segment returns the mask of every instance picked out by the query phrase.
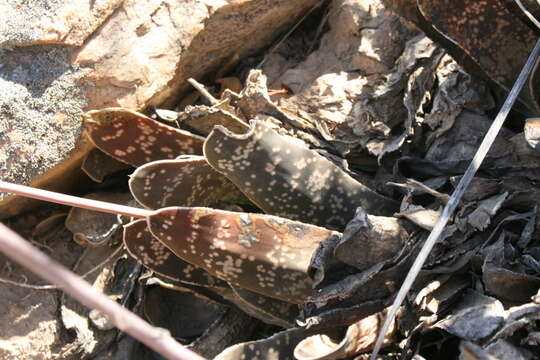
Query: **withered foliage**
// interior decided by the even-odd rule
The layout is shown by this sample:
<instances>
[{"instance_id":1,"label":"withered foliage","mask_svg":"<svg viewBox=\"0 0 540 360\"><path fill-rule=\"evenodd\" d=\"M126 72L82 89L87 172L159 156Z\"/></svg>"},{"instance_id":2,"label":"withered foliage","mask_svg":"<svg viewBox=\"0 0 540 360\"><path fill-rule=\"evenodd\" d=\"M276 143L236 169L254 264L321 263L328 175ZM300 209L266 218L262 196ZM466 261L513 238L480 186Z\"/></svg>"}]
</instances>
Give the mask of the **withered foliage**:
<instances>
[{"instance_id":1,"label":"withered foliage","mask_svg":"<svg viewBox=\"0 0 540 360\"><path fill-rule=\"evenodd\" d=\"M127 109L114 108L88 112L85 127L94 144L114 160L136 167L128 184L138 205L157 210L149 219L134 221L124 227L124 243L130 255L153 273L152 283L194 294L206 300L232 305L263 322L284 328L267 333L268 337L231 346L229 342L219 343L223 350L215 359L266 358L328 359L365 358L370 351L387 308L458 181L472 159L489 126L501 94L511 86L538 35L506 1L409 1L390 1L398 13L414 22L441 44L419 35L408 42L391 76L381 81L374 91L360 94L350 121L339 124L315 120L302 111L291 111L291 104L306 105L300 97L271 100L261 71L251 71L241 93L225 90L218 105L189 107L181 112L164 112L168 125ZM525 119L539 109L534 73L509 126L502 130L447 228L428 259L386 340L384 359L458 358L471 359L532 359L540 353L540 220L538 214L540 171L538 119ZM119 220L106 216L93 220L103 228L70 226L87 247L104 243ZM195 349L209 349L220 335L216 333L191 342ZM217 323L231 331L247 321L236 313L231 321ZM91 163L104 154L93 154L85 166L91 174ZM111 162L110 173L123 167ZM101 181L108 175L101 172L93 177Z\"/></svg>"}]
</instances>

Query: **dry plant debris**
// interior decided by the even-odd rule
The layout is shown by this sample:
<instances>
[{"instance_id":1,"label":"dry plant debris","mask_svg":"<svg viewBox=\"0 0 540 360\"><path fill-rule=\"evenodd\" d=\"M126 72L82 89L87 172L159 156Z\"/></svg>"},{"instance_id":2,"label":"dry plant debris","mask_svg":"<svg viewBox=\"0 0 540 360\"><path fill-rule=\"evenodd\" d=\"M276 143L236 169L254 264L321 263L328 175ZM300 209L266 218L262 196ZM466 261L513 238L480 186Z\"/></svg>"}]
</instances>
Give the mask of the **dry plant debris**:
<instances>
[{"instance_id":1,"label":"dry plant debris","mask_svg":"<svg viewBox=\"0 0 540 360\"><path fill-rule=\"evenodd\" d=\"M123 221L123 241L129 255L151 272L145 275L148 291L159 293L148 283L179 291L178 302L204 302L215 323L203 335L186 327L182 340L204 355L226 360L243 358L286 359L367 359L392 299L477 149L505 92L512 84L538 34L517 16L509 1L381 1L335 0L328 17L332 28L308 58L271 80L284 83L290 92L272 96L262 70L251 70L242 89L236 80L216 97L205 91L212 104L156 111L156 119L128 109L111 108L88 112L84 117L88 136L98 149L88 155L83 168L96 181L105 182L128 165L135 167L128 186L138 205L152 210L138 220L84 213L71 212L69 226L85 246L103 246ZM429 257L384 342L382 359L532 359L540 353L539 318L540 259L539 188L538 119L526 117L538 111L537 75L533 74L509 125L500 132L479 171ZM273 53L265 63L267 70L287 59ZM139 300L152 318L159 318L158 306ZM194 315L183 320L194 327L211 321ZM340 22L362 24L358 33L350 33ZM410 19L431 38L408 25L397 15ZM235 334L238 340L220 340L224 333ZM354 50L336 42L343 36ZM253 338L256 326L264 337ZM107 165L102 169L94 165L101 160Z\"/></svg>"}]
</instances>

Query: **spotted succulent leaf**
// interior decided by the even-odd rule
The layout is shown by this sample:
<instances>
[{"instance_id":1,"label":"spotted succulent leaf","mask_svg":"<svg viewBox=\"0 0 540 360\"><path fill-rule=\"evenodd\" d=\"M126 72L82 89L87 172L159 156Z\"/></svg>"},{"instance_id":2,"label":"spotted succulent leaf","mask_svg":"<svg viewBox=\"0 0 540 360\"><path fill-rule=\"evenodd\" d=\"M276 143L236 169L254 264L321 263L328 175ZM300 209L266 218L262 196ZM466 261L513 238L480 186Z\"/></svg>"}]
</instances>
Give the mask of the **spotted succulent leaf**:
<instances>
[{"instance_id":1,"label":"spotted succulent leaf","mask_svg":"<svg viewBox=\"0 0 540 360\"><path fill-rule=\"evenodd\" d=\"M151 233L181 258L236 286L242 287L260 294L293 303L303 303L313 291L312 287L313 281L308 274L311 259L319 244L332 236L335 232L319 227L268 215L241 213L203 208L170 207L158 210L147 219Z\"/></svg>"},{"instance_id":2,"label":"spotted succulent leaf","mask_svg":"<svg viewBox=\"0 0 540 360\"><path fill-rule=\"evenodd\" d=\"M65 227L73 233L73 240L78 244L85 247L96 247L105 245L111 238L121 227L121 225L117 215L103 212L90 210L81 208L72 207L65 221ZM132 201L130 193L100 192L87 194L84 198L95 200L107 201L118 204L127 204Z\"/></svg>"},{"instance_id":3,"label":"spotted succulent leaf","mask_svg":"<svg viewBox=\"0 0 540 360\"><path fill-rule=\"evenodd\" d=\"M298 305L272 298L235 286L231 286L234 293L238 298L238 299L235 303L250 315L261 320L266 323L288 328L295 326L295 320L299 313L299 309Z\"/></svg>"},{"instance_id":4,"label":"spotted succulent leaf","mask_svg":"<svg viewBox=\"0 0 540 360\"><path fill-rule=\"evenodd\" d=\"M129 185L131 192L136 200L142 205L151 209L156 209L171 206L208 206L215 205L219 200L234 203L245 203L249 202L232 182L209 166L202 156L191 156L183 159L153 161L141 166L130 176Z\"/></svg>"},{"instance_id":5,"label":"spotted succulent leaf","mask_svg":"<svg viewBox=\"0 0 540 360\"><path fill-rule=\"evenodd\" d=\"M215 107L199 106L190 106L179 115L178 122L189 129L193 129L198 133L205 135L208 135L216 125L221 125L233 132L238 133L243 133L248 130L249 125L234 115L227 111Z\"/></svg>"},{"instance_id":6,"label":"spotted succulent leaf","mask_svg":"<svg viewBox=\"0 0 540 360\"><path fill-rule=\"evenodd\" d=\"M451 42L450 49L455 49L455 44L492 80L508 91L512 86L535 43L537 38L533 30L526 25L505 6L506 0L481 1L473 0L446 1L440 0L417 0L419 10L425 18L437 31ZM534 87L524 90L525 100L532 110L539 105L534 100Z\"/></svg>"},{"instance_id":7,"label":"spotted succulent leaf","mask_svg":"<svg viewBox=\"0 0 540 360\"><path fill-rule=\"evenodd\" d=\"M120 171L130 169L130 166L124 163L120 162L104 153L100 149L94 148L86 155L80 168L94 181L100 183L108 176Z\"/></svg>"},{"instance_id":8,"label":"spotted succulent leaf","mask_svg":"<svg viewBox=\"0 0 540 360\"><path fill-rule=\"evenodd\" d=\"M294 139L278 134L262 121L251 121L251 130L244 135L237 135L217 125L204 143L204 154L209 164L230 179L251 200L266 213L337 229L342 229L354 216L356 208L362 206L367 212L379 215L389 215L398 209L398 203L375 192L354 179L326 158L314 151L307 148Z\"/></svg>"},{"instance_id":9,"label":"spotted succulent leaf","mask_svg":"<svg viewBox=\"0 0 540 360\"><path fill-rule=\"evenodd\" d=\"M158 240L154 238L148 229L146 219L141 219L132 222L124 227L124 243L129 254L147 268L160 275L166 278L183 283L188 284L207 287L214 287L218 286L227 287L227 284L211 275L202 269L191 264L179 258Z\"/></svg>"},{"instance_id":10,"label":"spotted succulent leaf","mask_svg":"<svg viewBox=\"0 0 540 360\"><path fill-rule=\"evenodd\" d=\"M107 109L91 111L85 114L85 128L90 139L99 149L118 160L136 167L152 161L164 159L173 159L182 154L201 154L202 150L203 138L185 131L155 121L137 112L121 108L107 108Z\"/></svg>"}]
</instances>

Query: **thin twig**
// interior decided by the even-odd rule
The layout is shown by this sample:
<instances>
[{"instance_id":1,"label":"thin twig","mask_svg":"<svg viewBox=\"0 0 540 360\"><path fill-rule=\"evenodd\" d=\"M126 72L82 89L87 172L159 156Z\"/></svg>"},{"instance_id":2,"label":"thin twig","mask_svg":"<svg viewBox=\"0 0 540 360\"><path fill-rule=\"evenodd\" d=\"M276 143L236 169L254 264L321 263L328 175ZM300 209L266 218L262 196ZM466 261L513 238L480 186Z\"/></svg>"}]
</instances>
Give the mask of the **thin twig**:
<instances>
[{"instance_id":1,"label":"thin twig","mask_svg":"<svg viewBox=\"0 0 540 360\"><path fill-rule=\"evenodd\" d=\"M198 90L200 94L208 100L212 106L217 105L219 102L213 95L209 93L203 85L199 83L194 79L190 77L187 81L197 90Z\"/></svg>"},{"instance_id":2,"label":"thin twig","mask_svg":"<svg viewBox=\"0 0 540 360\"><path fill-rule=\"evenodd\" d=\"M0 249L4 254L41 277L60 287L68 294L89 308L98 310L104 315L117 327L135 338L168 359L179 360L202 360L205 359L175 341L168 332L152 326L136 315L99 292L80 277L46 255L4 225L0 223Z\"/></svg>"},{"instance_id":3,"label":"thin twig","mask_svg":"<svg viewBox=\"0 0 540 360\"><path fill-rule=\"evenodd\" d=\"M92 210L135 217L138 218L145 218L151 216L154 212L150 210L132 207L101 201L83 198L26 186L0 181L0 191L8 192L36 199Z\"/></svg>"},{"instance_id":4,"label":"thin twig","mask_svg":"<svg viewBox=\"0 0 540 360\"><path fill-rule=\"evenodd\" d=\"M3 278L0 277L0 283L3 283L19 287L32 289L35 290L58 290L59 288L58 286L47 284L49 285L34 285L15 281ZM108 256L104 261L98 264L93 268L88 271L81 276L81 278L86 279L90 275L105 265L109 262L123 249L123 245L121 245L116 248L113 253Z\"/></svg>"},{"instance_id":5,"label":"thin twig","mask_svg":"<svg viewBox=\"0 0 540 360\"><path fill-rule=\"evenodd\" d=\"M18 287L31 289L36 290L54 290L58 289L58 287L54 285L35 285L18 282L0 277L0 283L2 283L12 285Z\"/></svg>"},{"instance_id":6,"label":"thin twig","mask_svg":"<svg viewBox=\"0 0 540 360\"><path fill-rule=\"evenodd\" d=\"M118 255L125 245L121 244L115 249L113 253L112 253L102 262L98 264L93 268L88 271L82 275L80 277L84 279L108 263Z\"/></svg>"}]
</instances>

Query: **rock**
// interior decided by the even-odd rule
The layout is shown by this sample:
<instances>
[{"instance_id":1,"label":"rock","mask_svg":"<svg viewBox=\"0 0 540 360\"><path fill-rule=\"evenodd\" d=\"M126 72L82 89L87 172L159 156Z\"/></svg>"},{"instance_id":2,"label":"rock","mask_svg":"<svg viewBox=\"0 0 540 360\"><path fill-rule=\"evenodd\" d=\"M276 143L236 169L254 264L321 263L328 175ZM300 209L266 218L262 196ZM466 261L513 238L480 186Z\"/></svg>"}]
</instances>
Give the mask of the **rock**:
<instances>
[{"instance_id":1,"label":"rock","mask_svg":"<svg viewBox=\"0 0 540 360\"><path fill-rule=\"evenodd\" d=\"M136 1L132 0L102 0L77 2L77 7L68 1L37 1L29 3L7 0L0 4L0 61L0 179L67 192L78 176L76 170L91 147L81 136L82 132L80 114L84 111L110 106L120 106L138 110L173 102L190 86L185 80L190 77L199 78L216 71L223 72L244 57L266 46L319 0L300 0L293 2L282 0L217 1L195 0L180 2L169 0ZM8 217L28 208L34 202L0 193L0 218Z\"/></svg>"},{"instance_id":2,"label":"rock","mask_svg":"<svg viewBox=\"0 0 540 360\"><path fill-rule=\"evenodd\" d=\"M12 45L16 46L51 43L78 46L83 45L84 41L122 4L123 0L88 0L73 2L63 0L47 1L42 0L23 3L12 1L3 2L0 6L0 12L6 15L6 21L0 24L0 46Z\"/></svg>"},{"instance_id":3,"label":"rock","mask_svg":"<svg viewBox=\"0 0 540 360\"><path fill-rule=\"evenodd\" d=\"M0 49L0 179L40 187L44 187L65 192L77 176L77 170L89 146L87 142L80 137L82 132L80 114L86 103L75 83L80 76L69 63L69 48L47 45L11 49ZM12 196L5 198L6 194L0 193L0 219L17 213L37 202Z\"/></svg>"},{"instance_id":4,"label":"rock","mask_svg":"<svg viewBox=\"0 0 540 360\"><path fill-rule=\"evenodd\" d=\"M126 0L122 5L80 50L74 54L73 62L81 67L84 76L81 83L90 107L94 109L109 106L119 106L141 110L148 105L160 105L177 93L184 91L191 86L184 81L189 77L200 78L212 71L228 69L238 60L268 44L277 34L285 29L307 10L319 2L314 0L300 0L293 3L285 0L270 1L256 0L235 2L221 1L188 1L184 2L155 0L142 2L134 0Z\"/></svg>"},{"instance_id":5,"label":"rock","mask_svg":"<svg viewBox=\"0 0 540 360\"><path fill-rule=\"evenodd\" d=\"M390 72L405 48L405 43L419 33L404 22L388 8L385 1L377 0L341 0L333 2L331 11L328 20L329 31L322 36L318 49L312 53L302 62L284 72L282 67L280 71L275 70L274 62L280 62L275 58L266 62L263 71L272 81L271 88L283 82L297 94L301 93L307 95L309 90L318 85L325 74L331 74L338 75L342 72L353 73L359 81L364 82L375 79ZM282 74L277 79L272 74ZM342 83L337 83L339 87L343 87Z\"/></svg>"}]
</instances>

